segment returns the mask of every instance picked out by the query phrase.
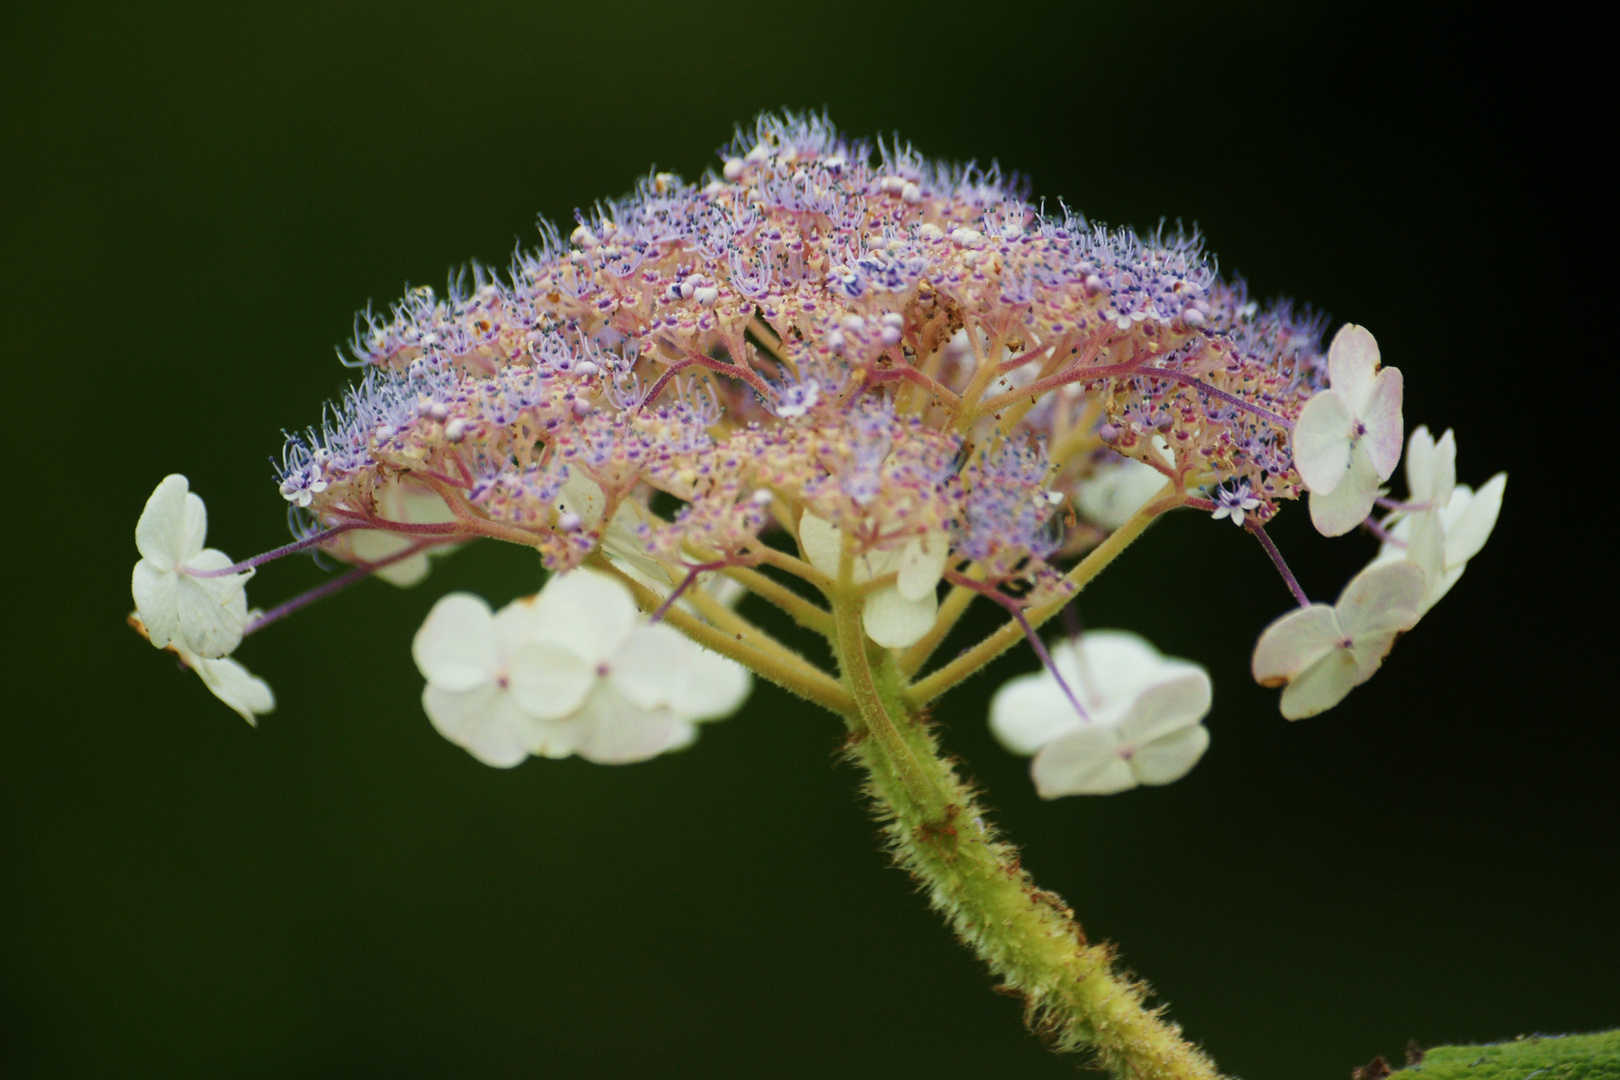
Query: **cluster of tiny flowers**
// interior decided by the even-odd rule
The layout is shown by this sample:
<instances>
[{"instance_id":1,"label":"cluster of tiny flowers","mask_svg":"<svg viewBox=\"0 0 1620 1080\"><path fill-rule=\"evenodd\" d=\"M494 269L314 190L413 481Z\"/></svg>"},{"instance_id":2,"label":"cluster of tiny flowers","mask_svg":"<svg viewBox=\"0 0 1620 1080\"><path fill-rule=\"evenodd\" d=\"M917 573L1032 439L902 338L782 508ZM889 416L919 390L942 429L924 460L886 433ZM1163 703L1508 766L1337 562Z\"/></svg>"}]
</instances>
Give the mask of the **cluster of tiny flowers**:
<instances>
[{"instance_id":1,"label":"cluster of tiny flowers","mask_svg":"<svg viewBox=\"0 0 1620 1080\"><path fill-rule=\"evenodd\" d=\"M823 591L859 589L864 634L894 651L938 644L944 583L989 597L1015 614L1048 669L998 696L995 729L1009 748L1034 755L1037 786L1049 796L1167 782L1191 768L1207 746L1208 675L1126 634L1089 634L1044 649L1022 612L1061 603L1076 589L1063 567L1131 519L1190 505L1256 534L1303 606L1267 630L1254 657L1255 678L1282 686L1285 716L1319 713L1373 673L1394 640L1453 583L1493 526L1503 483L1473 492L1454 483L1454 439L1413 435L1407 503L1385 497L1404 442L1401 372L1383 366L1371 333L1349 325L1323 350L1324 319L1284 303L1258 305L1240 282L1221 280L1197 235L1107 229L1063 208L1052 214L997 170L932 163L906 147L849 140L819 116L763 116L698 184L661 172L585 214L567 237L549 226L503 277L476 267L440 293L418 287L384 314L362 313L349 349L363 376L317 425L287 438L276 478L300 539L240 567L201 549L201 532L143 547L136 606L153 643L220 660L247 626L245 576L270 556L314 547L402 586L422 580L433 556L479 536L531 545L554 576L546 591L496 612L474 597L443 599L416 640L428 714L443 733L492 765L573 752L597 761L632 761L686 744L696 722L733 710L747 687L703 658L677 662L738 691L697 693L670 666L676 631L626 615L631 595L609 568L710 626L736 621L711 588L680 598L699 573L725 571L815 626L821 616L781 598L781 572ZM1318 531L1333 537L1363 526L1385 542L1379 558L1334 606L1306 600L1264 530L1282 502L1307 495ZM250 630L278 618L302 599L252 621Z\"/></svg>"}]
</instances>

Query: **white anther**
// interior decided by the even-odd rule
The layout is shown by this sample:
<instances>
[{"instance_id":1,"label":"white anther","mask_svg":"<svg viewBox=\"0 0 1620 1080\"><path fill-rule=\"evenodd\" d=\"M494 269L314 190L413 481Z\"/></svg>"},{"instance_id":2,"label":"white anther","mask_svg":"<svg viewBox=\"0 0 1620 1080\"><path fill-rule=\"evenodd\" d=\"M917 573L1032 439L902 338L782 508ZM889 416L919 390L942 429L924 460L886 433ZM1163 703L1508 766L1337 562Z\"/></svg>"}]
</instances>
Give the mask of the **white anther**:
<instances>
[{"instance_id":1,"label":"white anther","mask_svg":"<svg viewBox=\"0 0 1620 1080\"><path fill-rule=\"evenodd\" d=\"M904 316L899 313L893 312L889 312L881 316L880 321L884 326L891 327L898 329L903 329L905 324Z\"/></svg>"},{"instance_id":2,"label":"white anther","mask_svg":"<svg viewBox=\"0 0 1620 1080\"><path fill-rule=\"evenodd\" d=\"M933 241L943 238L945 234L941 228L931 223L924 223L918 230L919 235L925 240Z\"/></svg>"},{"instance_id":3,"label":"white anther","mask_svg":"<svg viewBox=\"0 0 1620 1080\"><path fill-rule=\"evenodd\" d=\"M1085 287L1088 291L1093 293L1100 292L1105 288L1105 284L1101 278L1095 274L1090 274L1085 278L1084 283Z\"/></svg>"},{"instance_id":4,"label":"white anther","mask_svg":"<svg viewBox=\"0 0 1620 1080\"><path fill-rule=\"evenodd\" d=\"M847 164L847 159L842 155L834 155L826 160L824 164L831 171L840 173Z\"/></svg>"},{"instance_id":5,"label":"white anther","mask_svg":"<svg viewBox=\"0 0 1620 1080\"><path fill-rule=\"evenodd\" d=\"M857 315L852 314L844 317L841 321L843 328L853 333L860 333L864 331L866 324L864 319Z\"/></svg>"},{"instance_id":6,"label":"white anther","mask_svg":"<svg viewBox=\"0 0 1620 1080\"><path fill-rule=\"evenodd\" d=\"M440 402L433 402L429 408L429 414L434 420L443 421L449 414L449 408L447 404Z\"/></svg>"},{"instance_id":7,"label":"white anther","mask_svg":"<svg viewBox=\"0 0 1620 1080\"><path fill-rule=\"evenodd\" d=\"M445 439L452 443L460 443L465 436L467 426L464 419L458 417L450 421L445 427Z\"/></svg>"},{"instance_id":8,"label":"white anther","mask_svg":"<svg viewBox=\"0 0 1620 1080\"><path fill-rule=\"evenodd\" d=\"M774 497L772 492L766 489L759 489L754 492L750 500L755 506L762 507L769 505L773 500Z\"/></svg>"},{"instance_id":9,"label":"white anther","mask_svg":"<svg viewBox=\"0 0 1620 1080\"><path fill-rule=\"evenodd\" d=\"M384 441L390 438L395 434L395 430L392 426L386 425L379 425L375 430L375 437L379 442Z\"/></svg>"},{"instance_id":10,"label":"white anther","mask_svg":"<svg viewBox=\"0 0 1620 1080\"><path fill-rule=\"evenodd\" d=\"M982 243L984 236L976 230L963 227L953 230L950 235L953 241L965 247L975 247Z\"/></svg>"},{"instance_id":11,"label":"white anther","mask_svg":"<svg viewBox=\"0 0 1620 1080\"><path fill-rule=\"evenodd\" d=\"M904 186L901 192L901 197L904 202L914 205L921 202L923 195L922 189L915 183L908 182Z\"/></svg>"},{"instance_id":12,"label":"white anther","mask_svg":"<svg viewBox=\"0 0 1620 1080\"><path fill-rule=\"evenodd\" d=\"M829 349L835 353L841 353L845 346L845 337L841 330L834 329L826 336L826 343Z\"/></svg>"},{"instance_id":13,"label":"white anther","mask_svg":"<svg viewBox=\"0 0 1620 1080\"><path fill-rule=\"evenodd\" d=\"M1045 501L1049 504L1055 506L1060 504L1064 501L1065 497L1063 493L1058 491L1048 491L1044 493Z\"/></svg>"},{"instance_id":14,"label":"white anther","mask_svg":"<svg viewBox=\"0 0 1620 1080\"><path fill-rule=\"evenodd\" d=\"M711 306L717 301L719 294L718 289L712 286L704 286L694 289L693 296L697 303L706 307Z\"/></svg>"},{"instance_id":15,"label":"white anther","mask_svg":"<svg viewBox=\"0 0 1620 1080\"><path fill-rule=\"evenodd\" d=\"M591 403L583 399L576 399L569 409L576 418L583 418L591 413L594 407Z\"/></svg>"},{"instance_id":16,"label":"white anther","mask_svg":"<svg viewBox=\"0 0 1620 1080\"><path fill-rule=\"evenodd\" d=\"M570 235L571 242L583 248L594 248L600 241L593 231L581 223Z\"/></svg>"},{"instance_id":17,"label":"white anther","mask_svg":"<svg viewBox=\"0 0 1620 1080\"><path fill-rule=\"evenodd\" d=\"M1192 307L1188 307L1182 313L1182 320L1189 326L1195 327L1203 325L1206 321L1203 313Z\"/></svg>"},{"instance_id":18,"label":"white anther","mask_svg":"<svg viewBox=\"0 0 1620 1080\"><path fill-rule=\"evenodd\" d=\"M770 149L762 143L755 146L745 157L745 161L750 162L761 162L766 160L771 156Z\"/></svg>"},{"instance_id":19,"label":"white anther","mask_svg":"<svg viewBox=\"0 0 1620 1080\"><path fill-rule=\"evenodd\" d=\"M589 360L583 360L576 366L575 371L579 374L587 377L595 375L601 370L597 364Z\"/></svg>"},{"instance_id":20,"label":"white anther","mask_svg":"<svg viewBox=\"0 0 1620 1080\"><path fill-rule=\"evenodd\" d=\"M902 330L894 325L885 325L882 330L880 335L880 339L885 346L892 346L898 344L902 338Z\"/></svg>"},{"instance_id":21,"label":"white anther","mask_svg":"<svg viewBox=\"0 0 1620 1080\"><path fill-rule=\"evenodd\" d=\"M565 511L558 516L556 528L559 532L570 533L578 531L582 526L583 522L579 515L570 511Z\"/></svg>"},{"instance_id":22,"label":"white anther","mask_svg":"<svg viewBox=\"0 0 1620 1080\"><path fill-rule=\"evenodd\" d=\"M893 176L887 176L882 179L880 183L880 188L883 192L892 194L902 192L908 182L903 177Z\"/></svg>"},{"instance_id":23,"label":"white anther","mask_svg":"<svg viewBox=\"0 0 1620 1080\"><path fill-rule=\"evenodd\" d=\"M730 158L723 164L722 175L726 181L735 182L741 175L745 167L745 162L739 158Z\"/></svg>"}]
</instances>

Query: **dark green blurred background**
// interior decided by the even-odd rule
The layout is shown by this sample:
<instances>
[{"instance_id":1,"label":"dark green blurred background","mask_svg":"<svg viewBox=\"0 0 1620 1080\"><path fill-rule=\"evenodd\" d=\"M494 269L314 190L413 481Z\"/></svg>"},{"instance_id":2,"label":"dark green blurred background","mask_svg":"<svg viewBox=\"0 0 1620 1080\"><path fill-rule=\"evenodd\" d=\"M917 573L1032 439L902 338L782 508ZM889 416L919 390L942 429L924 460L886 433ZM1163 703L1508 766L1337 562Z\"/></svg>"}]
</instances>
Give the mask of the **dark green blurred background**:
<instances>
[{"instance_id":1,"label":"dark green blurred background","mask_svg":"<svg viewBox=\"0 0 1620 1080\"><path fill-rule=\"evenodd\" d=\"M534 222L625 190L653 164L697 176L737 123L770 106L825 107L853 133L902 132L932 156L996 158L1096 218L1143 227L1178 217L1204 228L1225 269L1370 327L1408 380L1407 422L1459 428L1463 479L1512 472L1501 528L1461 584L1398 648L1385 671L1330 715L1290 726L1246 674L1254 635L1290 602L1259 549L1232 528L1192 516L1159 525L1083 602L1092 626L1128 626L1210 667L1217 685L1212 752L1174 787L1044 805L982 723L992 685L1035 662L1016 654L943 708L949 746L968 760L1041 882L1071 900L1093 937L1112 939L1224 1067L1251 1079L1329 1077L1405 1044L1620 1024L1614 622L1590 597L1611 574L1612 531L1595 532L1580 466L1603 449L1575 441L1607 408L1580 379L1613 363L1611 287L1565 245L1589 226L1585 167L1560 125L1580 78L1579 33L1539 6L1505 25L1339 3L905 4L738 6L692 1L597 4L6 5L0 12L0 254L11 479L4 547L5 682L0 729L0 1071L9 1077L506 1076L1063 1077L1074 1069L1021 1031L1019 1016L880 854L851 769L835 763L838 724L766 689L687 753L627 769L541 761L498 773L438 738L423 717L407 642L436 595L470 587L499 603L537 584L532 558L484 544L459 554L410 592L371 582L247 643L240 657L276 687L280 709L253 731L124 627L136 514L161 475L181 470L209 503L212 542L239 558L284 540L283 508L264 459L347 380L331 353L368 297L384 303L470 257L501 264ZM1373 549L1366 537L1324 542L1292 511L1275 531L1311 593L1327 600ZM299 560L261 572L253 599L273 603L322 576Z\"/></svg>"}]
</instances>

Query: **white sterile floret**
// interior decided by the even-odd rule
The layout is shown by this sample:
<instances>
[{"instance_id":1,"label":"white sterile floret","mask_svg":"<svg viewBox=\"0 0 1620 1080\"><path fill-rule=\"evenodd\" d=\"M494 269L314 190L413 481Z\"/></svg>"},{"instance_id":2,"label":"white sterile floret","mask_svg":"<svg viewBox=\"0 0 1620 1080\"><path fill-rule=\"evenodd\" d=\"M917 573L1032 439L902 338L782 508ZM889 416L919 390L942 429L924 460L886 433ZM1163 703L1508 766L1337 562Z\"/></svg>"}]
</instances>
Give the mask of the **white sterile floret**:
<instances>
[{"instance_id":1,"label":"white sterile floret","mask_svg":"<svg viewBox=\"0 0 1620 1080\"><path fill-rule=\"evenodd\" d=\"M904 648L920 640L933 627L938 610L937 587L946 567L949 551L949 537L941 531L914 537L901 547L869 551L854 558L853 579L857 585L894 573L896 582L874 590L866 597L863 609L863 626L867 635L883 647ZM800 546L813 567L832 578L838 577L844 539L843 530L807 511L800 516L799 535Z\"/></svg>"},{"instance_id":2,"label":"white sterile floret","mask_svg":"<svg viewBox=\"0 0 1620 1080\"><path fill-rule=\"evenodd\" d=\"M1119 528L1166 486L1166 476L1148 464L1129 458L1099 465L1094 472L1076 485L1076 504L1081 515L1102 528L1112 530ZM1162 442L1159 436L1154 436L1155 442Z\"/></svg>"},{"instance_id":3,"label":"white sterile floret","mask_svg":"<svg viewBox=\"0 0 1620 1080\"><path fill-rule=\"evenodd\" d=\"M1436 442L1425 427L1417 428L1410 439L1407 452L1408 509L1394 511L1383 523L1389 535L1372 565L1404 561L1420 567L1426 574L1427 588L1418 610L1421 616L1439 601L1461 577L1468 561L1482 549L1497 520L1506 484L1506 473L1498 473L1477 491L1455 483L1455 439L1450 429Z\"/></svg>"},{"instance_id":4,"label":"white sterile floret","mask_svg":"<svg viewBox=\"0 0 1620 1080\"><path fill-rule=\"evenodd\" d=\"M1211 705L1211 684L1207 672L1197 664L1161 655L1148 641L1128 632L1099 630L1086 633L1076 641L1053 642L1049 649L1056 667L1087 713L1080 716L1049 669L1012 679L998 690L991 702L991 730L1009 751L1035 755L1030 769L1040 796L1049 799L1072 794L1111 794L1141 785L1167 784L1187 774L1207 749L1210 735L1200 722Z\"/></svg>"},{"instance_id":5,"label":"white sterile floret","mask_svg":"<svg viewBox=\"0 0 1620 1080\"><path fill-rule=\"evenodd\" d=\"M1377 671L1398 635L1416 624L1427 584L1423 570L1409 563L1396 562L1366 567L1351 580L1335 605L1315 604L1291 612L1272 623L1260 636L1252 661L1253 676L1262 686L1285 686L1279 706L1283 717L1292 720L1314 716L1338 704L1356 686L1366 681Z\"/></svg>"},{"instance_id":6,"label":"white sterile floret","mask_svg":"<svg viewBox=\"0 0 1620 1080\"><path fill-rule=\"evenodd\" d=\"M258 716L272 712L275 707L274 696L266 681L251 674L243 665L231 658L212 659L199 656L176 642L169 645L165 650L176 656L183 665L196 673L210 692L250 724L256 726ZM130 622L137 632L149 638L149 630L136 613L130 617Z\"/></svg>"},{"instance_id":7,"label":"white sterile floret","mask_svg":"<svg viewBox=\"0 0 1620 1080\"><path fill-rule=\"evenodd\" d=\"M413 525L450 524L456 517L441 497L429 488L404 477L396 477L381 486L375 494L377 516L385 520ZM346 547L348 555L357 561L375 564L400 554L421 540L421 536L366 529L346 533L339 541L340 551ZM418 552L378 569L375 576L399 587L415 586L426 577L430 568L430 553L437 556L448 554L458 546L447 545Z\"/></svg>"},{"instance_id":8,"label":"white sterile floret","mask_svg":"<svg viewBox=\"0 0 1620 1080\"><path fill-rule=\"evenodd\" d=\"M1378 346L1372 334L1360 326L1345 325L1334 338L1328 356L1330 388L1317 393L1306 403L1294 427L1293 461L1309 493L1312 522L1323 535L1339 536L1358 526L1373 509L1380 483L1390 478L1399 461L1402 441L1402 376L1397 368L1381 368Z\"/></svg>"},{"instance_id":9,"label":"white sterile floret","mask_svg":"<svg viewBox=\"0 0 1620 1080\"><path fill-rule=\"evenodd\" d=\"M227 655L239 644L247 621L245 586L252 570L216 577L198 577L192 572L223 570L234 562L221 551L204 547L207 526L204 502L190 491L186 477L176 474L164 478L148 500L136 526L136 545L142 557L133 569L132 595L149 639L158 649L176 645L197 656L213 660Z\"/></svg>"},{"instance_id":10,"label":"white sterile floret","mask_svg":"<svg viewBox=\"0 0 1620 1080\"><path fill-rule=\"evenodd\" d=\"M413 641L413 656L428 683L423 696L424 708L439 732L487 764L509 768L531 753L556 758L577 754L596 763L629 763L682 747L694 738L694 723L727 715L738 707L751 686L750 676L734 662L707 652L665 624L648 624L638 613L627 588L613 578L589 569L553 576L537 596L518 600L494 614L482 599L461 592L438 602Z\"/></svg>"}]
</instances>

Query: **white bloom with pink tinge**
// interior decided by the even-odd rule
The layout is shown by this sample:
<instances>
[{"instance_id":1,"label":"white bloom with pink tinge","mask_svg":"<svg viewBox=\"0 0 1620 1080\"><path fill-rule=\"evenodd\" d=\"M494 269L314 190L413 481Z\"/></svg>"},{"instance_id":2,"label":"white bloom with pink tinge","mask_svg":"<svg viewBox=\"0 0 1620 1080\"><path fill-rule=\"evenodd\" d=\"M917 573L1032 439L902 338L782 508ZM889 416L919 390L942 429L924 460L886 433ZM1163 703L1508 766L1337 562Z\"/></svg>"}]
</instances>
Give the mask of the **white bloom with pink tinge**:
<instances>
[{"instance_id":1,"label":"white bloom with pink tinge","mask_svg":"<svg viewBox=\"0 0 1620 1080\"><path fill-rule=\"evenodd\" d=\"M1367 518L1378 496L1380 484L1392 475L1400 459L1403 432L1401 372L1395 368L1381 368L1378 346L1372 334L1360 326L1345 325L1334 338L1328 356L1330 388L1314 395L1304 406L1295 425L1293 436L1293 462L1310 494L1310 512L1314 526L1325 536L1346 534Z\"/></svg>"},{"instance_id":2,"label":"white bloom with pink tinge","mask_svg":"<svg viewBox=\"0 0 1620 1080\"><path fill-rule=\"evenodd\" d=\"M450 594L436 604L413 641L413 655L428 684L422 696L425 710L439 732L487 764L510 768L531 754L557 758L575 755L603 764L638 762L686 745L696 736L695 723L731 714L751 689L750 675L737 664L701 648L664 623L650 624L639 615L628 590L619 581L591 569L554 576L536 596L518 600L494 614L482 599L467 593Z\"/></svg>"},{"instance_id":3,"label":"white bloom with pink tinge","mask_svg":"<svg viewBox=\"0 0 1620 1080\"><path fill-rule=\"evenodd\" d=\"M1283 717L1292 720L1314 716L1332 707L1378 670L1398 635L1417 623L1427 585L1425 572L1409 562L1375 564L1362 570L1346 587L1336 604L1312 604L1276 619L1261 635L1251 662L1254 678L1264 686L1284 686L1280 707Z\"/></svg>"},{"instance_id":4,"label":"white bloom with pink tinge","mask_svg":"<svg viewBox=\"0 0 1620 1080\"><path fill-rule=\"evenodd\" d=\"M990 724L994 734L1010 752L1035 755L1030 768L1039 794L1046 799L1075 794L1112 794L1142 785L1165 785L1187 774L1209 746L1209 733L1201 722L1211 707L1212 689L1207 672L1198 664L1164 656L1146 640L1129 632L1098 630L1049 647L1055 666L1086 712L1079 715L1050 670L1014 678L1000 688L992 699Z\"/></svg>"}]
</instances>

